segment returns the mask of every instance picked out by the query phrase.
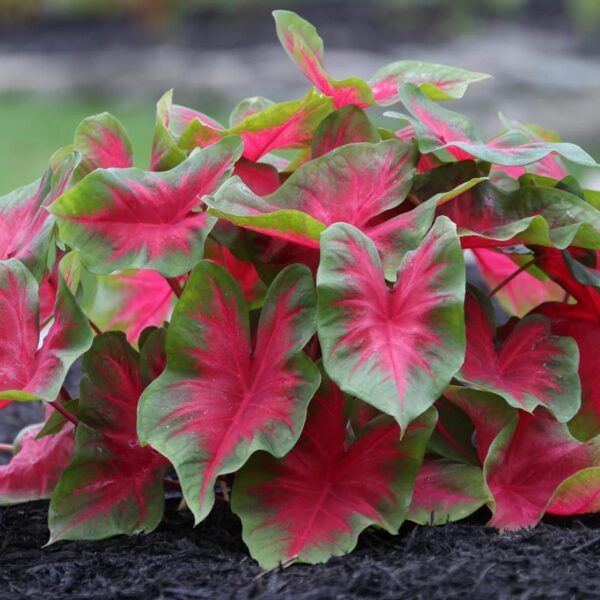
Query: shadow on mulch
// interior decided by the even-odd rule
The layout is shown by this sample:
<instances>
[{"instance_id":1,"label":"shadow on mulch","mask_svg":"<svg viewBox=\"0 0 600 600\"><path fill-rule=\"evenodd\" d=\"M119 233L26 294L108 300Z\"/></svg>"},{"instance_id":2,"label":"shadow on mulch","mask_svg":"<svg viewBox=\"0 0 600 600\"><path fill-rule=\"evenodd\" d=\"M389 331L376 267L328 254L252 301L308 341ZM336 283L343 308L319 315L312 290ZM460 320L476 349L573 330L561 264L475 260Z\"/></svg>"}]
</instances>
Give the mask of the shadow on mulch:
<instances>
[{"instance_id":1,"label":"shadow on mulch","mask_svg":"<svg viewBox=\"0 0 600 600\"><path fill-rule=\"evenodd\" d=\"M481 526L486 516L480 513L466 522L437 527L417 527L407 523L396 537L371 530L362 535L357 549L350 555L333 559L321 566L294 565L284 570L264 573L249 556L241 539L239 520L220 505L206 521L193 530L191 516L174 512L175 504L171 501L161 526L150 535L131 538L120 537L98 542L59 542L47 548L40 548L47 540L46 514L47 503L39 502L0 510L0 598L30 598L117 599L265 598L282 599L371 598L476 599L507 598L552 599L600 597L600 516L566 520L552 519L534 529L502 535Z\"/></svg>"}]
</instances>

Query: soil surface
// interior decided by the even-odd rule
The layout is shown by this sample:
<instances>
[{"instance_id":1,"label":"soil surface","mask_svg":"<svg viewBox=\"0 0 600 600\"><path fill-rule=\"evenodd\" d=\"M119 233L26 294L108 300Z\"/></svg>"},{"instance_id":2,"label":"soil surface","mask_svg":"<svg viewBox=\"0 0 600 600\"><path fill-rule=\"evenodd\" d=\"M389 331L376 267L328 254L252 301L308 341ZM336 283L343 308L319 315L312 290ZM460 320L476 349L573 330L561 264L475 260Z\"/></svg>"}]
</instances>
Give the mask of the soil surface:
<instances>
[{"instance_id":1,"label":"soil surface","mask_svg":"<svg viewBox=\"0 0 600 600\"><path fill-rule=\"evenodd\" d=\"M480 513L467 522L434 527L403 526L399 535L393 537L370 529L362 535L357 549L351 555L332 559L324 566L293 565L284 570L263 572L249 556L241 538L239 521L223 506L218 506L211 516L194 530L191 515L176 512L177 498L169 501L163 524L150 535L131 538L120 537L98 542L60 542L42 549L47 539L46 516L47 502L0 509L0 597L16 600L23 598L120 599L265 598L302 600L363 598L484 599L525 598L530 599L599 598L600 517L592 516L566 521L549 521L532 530L501 534L482 526L486 515Z\"/></svg>"}]
</instances>

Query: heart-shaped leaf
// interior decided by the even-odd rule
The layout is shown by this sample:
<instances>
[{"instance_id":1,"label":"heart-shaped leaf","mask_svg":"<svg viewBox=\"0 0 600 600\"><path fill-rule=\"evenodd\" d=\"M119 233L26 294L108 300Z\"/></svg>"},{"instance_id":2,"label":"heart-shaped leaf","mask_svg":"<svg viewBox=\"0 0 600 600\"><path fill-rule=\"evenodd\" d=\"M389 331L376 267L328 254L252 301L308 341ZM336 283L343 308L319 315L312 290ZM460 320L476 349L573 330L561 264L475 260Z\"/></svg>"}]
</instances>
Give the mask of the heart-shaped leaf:
<instances>
[{"instance_id":1,"label":"heart-shaped leaf","mask_svg":"<svg viewBox=\"0 0 600 600\"><path fill-rule=\"evenodd\" d=\"M145 269L120 271L114 274L94 276L88 273L84 275L82 306L91 320L103 331L113 330L124 331L129 342L134 344L143 330L150 326L161 326L170 316L176 299L172 289L166 279L156 271Z\"/></svg>"},{"instance_id":2,"label":"heart-shaped leaf","mask_svg":"<svg viewBox=\"0 0 600 600\"><path fill-rule=\"evenodd\" d=\"M169 462L152 448L140 446L136 433L136 420L138 401L143 389L139 355L130 347L122 333L111 332L96 337L91 349L84 358L78 414L80 421L76 431L76 445L73 460L62 476L52 496L49 512L50 543L63 539L101 539L119 534L132 534L152 531L162 519L164 501L163 476Z\"/></svg>"},{"instance_id":3,"label":"heart-shaped leaf","mask_svg":"<svg viewBox=\"0 0 600 600\"><path fill-rule=\"evenodd\" d=\"M600 460L600 440L596 439L586 443L579 442L572 437L566 425L559 423L545 412L538 412L534 415L507 407L498 396L484 392L454 389L447 397L456 402L467 412L474 422L478 436L481 429L484 433L482 440L493 438L485 454L484 471L486 483L493 496L491 507L494 514L490 524L501 529L510 529L534 526L543 515L560 485L581 471L598 465ZM504 414L504 419L497 419L499 413Z\"/></svg>"},{"instance_id":4,"label":"heart-shaped leaf","mask_svg":"<svg viewBox=\"0 0 600 600\"><path fill-rule=\"evenodd\" d=\"M58 164L51 164L42 178L31 184L0 197L0 260L15 258L24 263L40 282L46 269L48 252L50 245L54 220L45 209L67 189L74 171L82 157L76 153L70 153L62 160L63 153L59 151Z\"/></svg>"},{"instance_id":5,"label":"heart-shaped leaf","mask_svg":"<svg viewBox=\"0 0 600 600\"><path fill-rule=\"evenodd\" d=\"M571 245L594 249L600 247L600 212L573 194L556 188L522 187L509 193L488 181L484 181L439 207L438 214L445 215L456 223L463 247L476 247L506 245L514 245L520 243L554 247L562 249Z\"/></svg>"},{"instance_id":6,"label":"heart-shaped leaf","mask_svg":"<svg viewBox=\"0 0 600 600\"><path fill-rule=\"evenodd\" d=\"M546 301L561 301L564 295L564 290L553 281L548 278L538 269L532 265L528 268L523 270L501 288L494 296L508 313L522 318L531 310ZM473 248L473 254L476 260L479 273L490 290L494 290L498 286L504 283L531 259L531 255L516 255L512 256L486 248ZM535 276L529 272L535 272Z\"/></svg>"},{"instance_id":7,"label":"heart-shaped leaf","mask_svg":"<svg viewBox=\"0 0 600 600\"><path fill-rule=\"evenodd\" d=\"M390 112L386 115L410 121L415 128L421 152L425 154L446 149L458 160L470 159L474 157L493 164L509 166L518 166L536 162L552 153L556 153L573 162L592 167L598 166L594 159L579 147L571 143L530 142L527 136L518 130L510 130L498 138L486 143L478 135L472 122L465 116L440 106L428 98L418 87L411 83L406 83L400 90L399 96L412 119L398 113Z\"/></svg>"},{"instance_id":8,"label":"heart-shaped leaf","mask_svg":"<svg viewBox=\"0 0 600 600\"><path fill-rule=\"evenodd\" d=\"M387 285L376 248L369 238L350 225L338 224L331 226L322 236L320 264L317 277L319 338L323 349L323 360L327 373L345 392L356 396L394 417L403 429L435 402L462 364L464 353L463 301L465 284L462 251L453 225L445 218L437 221L417 249L406 254L398 270L397 281L393 286Z\"/></svg>"},{"instance_id":9,"label":"heart-shaped leaf","mask_svg":"<svg viewBox=\"0 0 600 600\"><path fill-rule=\"evenodd\" d=\"M42 424L37 424L26 428L20 432L15 441L15 447L17 451L8 464L0 466L0 506L4 506L49 498L63 471L71 461L74 445L73 427L69 424L58 433L41 439L36 437L42 428Z\"/></svg>"},{"instance_id":10,"label":"heart-shaped leaf","mask_svg":"<svg viewBox=\"0 0 600 600\"><path fill-rule=\"evenodd\" d=\"M73 362L91 346L92 334L86 319L61 275L54 310L54 321L40 347L38 295L38 286L30 272L16 258L0 263L0 361L0 408L10 401L38 400L55 401L68 371Z\"/></svg>"},{"instance_id":11,"label":"heart-shaped leaf","mask_svg":"<svg viewBox=\"0 0 600 600\"><path fill-rule=\"evenodd\" d=\"M106 169L111 167L124 168L133 166L131 142L122 124L112 115L106 112L83 119L75 132L74 149L82 155L82 160L77 169L75 179L78 180L98 168Z\"/></svg>"},{"instance_id":12,"label":"heart-shaped leaf","mask_svg":"<svg viewBox=\"0 0 600 600\"><path fill-rule=\"evenodd\" d=\"M550 410L559 422L567 422L576 414L580 406L581 388L577 373L579 355L575 341L567 337L552 335L550 321L538 316L522 318L506 337L498 339L495 332L493 310L490 302L474 288L468 288L465 304L465 317L467 337L467 347L464 364L457 376L460 380L500 395L512 406L532 413L537 406L543 406Z\"/></svg>"},{"instance_id":13,"label":"heart-shaped leaf","mask_svg":"<svg viewBox=\"0 0 600 600\"><path fill-rule=\"evenodd\" d=\"M350 223L365 230L369 221L378 215L401 204L410 190L415 171L416 156L413 148L397 140L389 140L375 144L362 143L343 146L298 168L277 191L263 198L256 195L238 179L232 178L214 196L206 198L206 202L211 208L211 213L241 226L318 249L320 235L327 226L339 221Z\"/></svg>"},{"instance_id":14,"label":"heart-shaped leaf","mask_svg":"<svg viewBox=\"0 0 600 600\"><path fill-rule=\"evenodd\" d=\"M411 83L417 86L424 95L435 101L462 98L470 84L489 78L487 74L468 71L463 69L419 61L404 60L391 63L379 69L369 81L376 102L381 105L389 105L400 101L400 90L405 83Z\"/></svg>"},{"instance_id":15,"label":"heart-shaped leaf","mask_svg":"<svg viewBox=\"0 0 600 600\"><path fill-rule=\"evenodd\" d=\"M363 110L355 105L348 105L332 113L322 121L315 133L312 143L312 150L311 154L313 159L328 153L336 148L352 143L366 142L375 143L382 141L380 135Z\"/></svg>"},{"instance_id":16,"label":"heart-shaped leaf","mask_svg":"<svg viewBox=\"0 0 600 600\"><path fill-rule=\"evenodd\" d=\"M407 519L422 525L441 525L467 517L491 500L490 494L486 487L481 467L452 461L444 459L426 459L423 464L417 476L414 492Z\"/></svg>"},{"instance_id":17,"label":"heart-shaped leaf","mask_svg":"<svg viewBox=\"0 0 600 600\"><path fill-rule=\"evenodd\" d=\"M400 61L389 64L378 70L368 83L357 77L340 80L334 79L326 70L324 64L324 45L314 26L294 12L283 10L275 10L273 14L276 24L277 35L286 53L305 75L322 93L332 97L336 108L351 105L362 107L395 104L400 98L399 92L403 84L411 82L419 86L423 93L435 100L444 100L462 97L469 84L490 77L486 74L471 72L443 65L414 61Z\"/></svg>"},{"instance_id":18,"label":"heart-shaped leaf","mask_svg":"<svg viewBox=\"0 0 600 600\"><path fill-rule=\"evenodd\" d=\"M306 406L319 384L319 371L301 350L315 332L315 302L312 278L307 268L296 265L283 270L269 288L255 338L251 339L247 306L238 285L224 269L209 261L201 261L194 269L175 310L167 335L167 370L145 392L140 404L138 429L141 441L152 445L171 460L178 473L186 500L198 523L208 514L214 502L214 484L218 475L237 471L254 451L262 449L279 456L287 453L297 440L305 418Z\"/></svg>"},{"instance_id":19,"label":"heart-shaped leaf","mask_svg":"<svg viewBox=\"0 0 600 600\"><path fill-rule=\"evenodd\" d=\"M226 136L236 135L241 137L244 143L243 156L250 161L255 161L275 150L295 148L306 148L310 145L314 132L321 121L332 109L331 100L321 95L313 89L301 100L273 104L256 113L251 114L234 126L227 129L218 129L205 124L198 119L192 120L179 139L179 147L185 150L209 146Z\"/></svg>"},{"instance_id":20,"label":"heart-shaped leaf","mask_svg":"<svg viewBox=\"0 0 600 600\"><path fill-rule=\"evenodd\" d=\"M372 523L395 534L404 520L411 499L415 478L423 457L427 439L435 423L435 409L429 410L407 429L401 441L399 428L393 419L384 415L372 421L359 433L352 443L348 444L343 396L337 387L326 381L310 404L308 417L302 436L296 446L282 459L276 459L264 453L255 454L235 478L232 507L242 520L243 538L254 558L266 569L294 559L309 563L323 563L333 555L342 555L353 550L359 534Z\"/></svg>"},{"instance_id":21,"label":"heart-shaped leaf","mask_svg":"<svg viewBox=\"0 0 600 600\"><path fill-rule=\"evenodd\" d=\"M204 114L189 108L173 103L173 90L168 90L157 103L156 118L150 163L150 171L165 171L173 168L185 160L187 154L177 145L182 134L192 121L196 119L207 126L218 130L223 129L219 123Z\"/></svg>"},{"instance_id":22,"label":"heart-shaped leaf","mask_svg":"<svg viewBox=\"0 0 600 600\"><path fill-rule=\"evenodd\" d=\"M375 100L367 83L359 78L354 77L343 80L336 80L329 75L323 64L323 43L314 26L291 11L277 10L272 13L276 23L277 35L284 49L293 62L297 64L310 81L324 94L331 97L336 108L351 104L363 107L374 105Z\"/></svg>"},{"instance_id":23,"label":"heart-shaped leaf","mask_svg":"<svg viewBox=\"0 0 600 600\"><path fill-rule=\"evenodd\" d=\"M190 269L202 256L205 239L215 221L203 211L199 211L202 195L214 192L231 173L235 162L241 154L240 138L229 137L207 149L194 151L183 163L169 171L160 173L146 172L136 169L97 169L72 188L49 208L57 218L62 239L80 253L83 264L93 272L103 274L122 268L152 268L169 277L181 275Z\"/></svg>"}]
</instances>

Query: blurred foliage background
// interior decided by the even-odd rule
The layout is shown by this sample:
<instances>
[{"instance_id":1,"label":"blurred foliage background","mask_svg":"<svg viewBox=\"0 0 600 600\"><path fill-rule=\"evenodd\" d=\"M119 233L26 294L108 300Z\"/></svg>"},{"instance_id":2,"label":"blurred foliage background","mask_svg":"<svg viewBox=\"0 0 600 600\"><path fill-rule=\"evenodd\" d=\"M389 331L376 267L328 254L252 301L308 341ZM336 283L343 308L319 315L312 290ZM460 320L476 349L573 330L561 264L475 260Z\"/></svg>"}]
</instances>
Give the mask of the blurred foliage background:
<instances>
[{"instance_id":1,"label":"blurred foliage background","mask_svg":"<svg viewBox=\"0 0 600 600\"><path fill-rule=\"evenodd\" d=\"M498 130L497 111L559 131L563 139L581 144L600 158L600 0L0 0L0 194L38 177L55 149L70 142L77 123L87 115L108 110L121 119L132 137L137 165L147 165L154 121L154 104L163 91L175 87L176 101L196 107L224 122L238 98L259 94L278 99L301 96L308 85L278 47L270 12L277 7L295 10L316 24L325 40L327 64L336 77L356 74L367 78L379 65L399 59L429 60L491 73L496 79L479 85L455 109L472 115L488 136Z\"/></svg>"}]
</instances>

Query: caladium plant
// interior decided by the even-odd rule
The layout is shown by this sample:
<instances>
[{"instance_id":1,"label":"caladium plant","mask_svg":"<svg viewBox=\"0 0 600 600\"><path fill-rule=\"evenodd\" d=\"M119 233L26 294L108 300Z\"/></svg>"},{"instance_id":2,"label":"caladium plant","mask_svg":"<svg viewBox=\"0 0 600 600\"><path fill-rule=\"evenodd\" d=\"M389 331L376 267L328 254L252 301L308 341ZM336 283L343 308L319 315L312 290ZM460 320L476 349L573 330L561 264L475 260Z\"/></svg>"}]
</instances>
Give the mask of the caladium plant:
<instances>
[{"instance_id":1,"label":"caladium plant","mask_svg":"<svg viewBox=\"0 0 600 600\"><path fill-rule=\"evenodd\" d=\"M150 532L162 521L166 489L175 491L200 523L219 501L239 515L249 552L265 568L296 562L321 562L352 550L360 533L371 525L395 533L406 518L420 524L440 524L488 509L492 526L502 529L534 526L545 513L566 515L600 511L600 353L600 192L584 189L567 170L568 161L596 168L589 154L541 128L504 119L495 138L484 140L469 119L439 104L460 96L487 75L405 59L383 67L370 80L333 78L325 68L322 41L313 25L290 11L275 11L277 34L287 54L314 85L302 98L277 103L260 96L239 101L225 126L197 109L174 104L171 90L158 101L150 164L135 166L127 131L107 112L86 118L76 130L73 144L54 153L42 178L0 198L0 409L16 401L44 402L46 418L0 448L14 455L0 470L0 505L49 498L50 541ZM76 362L82 363L78 394L69 394L64 380ZM394 104L384 123L369 109Z\"/></svg>"}]
</instances>

